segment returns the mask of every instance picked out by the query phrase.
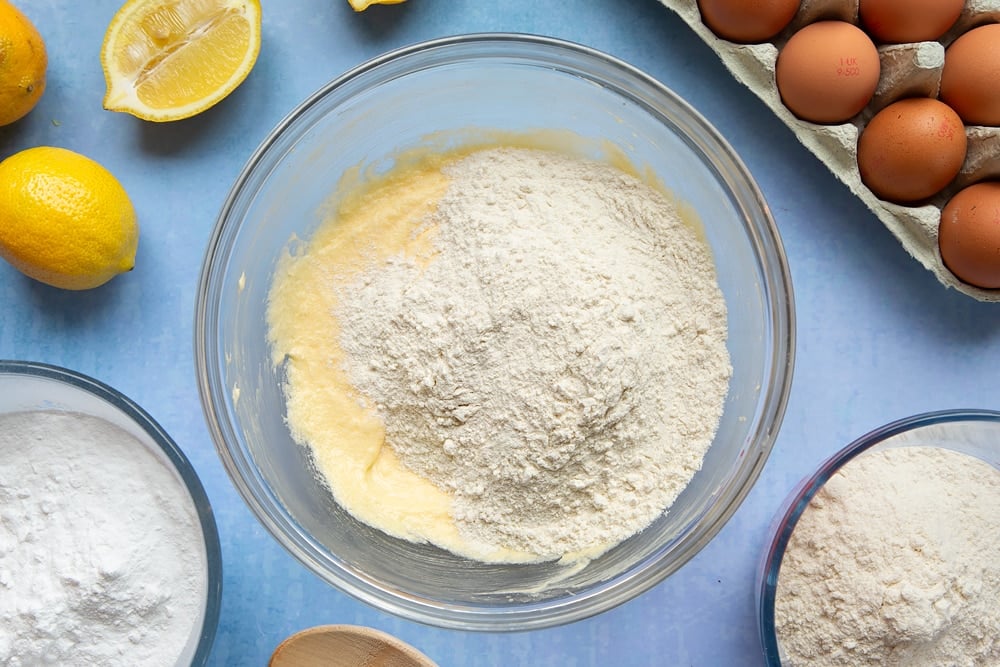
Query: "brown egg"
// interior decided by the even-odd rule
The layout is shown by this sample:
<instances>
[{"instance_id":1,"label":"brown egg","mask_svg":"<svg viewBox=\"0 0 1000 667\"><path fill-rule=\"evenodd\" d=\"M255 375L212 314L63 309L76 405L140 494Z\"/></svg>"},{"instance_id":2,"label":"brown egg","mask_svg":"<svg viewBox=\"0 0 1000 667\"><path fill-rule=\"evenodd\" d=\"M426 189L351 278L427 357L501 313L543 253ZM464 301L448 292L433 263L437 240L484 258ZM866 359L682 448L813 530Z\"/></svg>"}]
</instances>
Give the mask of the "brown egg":
<instances>
[{"instance_id":1,"label":"brown egg","mask_svg":"<svg viewBox=\"0 0 1000 667\"><path fill-rule=\"evenodd\" d=\"M966 158L967 140L962 121L952 109L938 100L927 98L908 98L893 103L874 116L863 130L859 138L857 160L862 180L877 197L889 201L904 204L916 203L931 197L945 187L957 174Z\"/></svg>"},{"instance_id":2,"label":"brown egg","mask_svg":"<svg viewBox=\"0 0 1000 667\"><path fill-rule=\"evenodd\" d=\"M964 7L964 0L860 0L859 17L864 28L874 39L887 43L904 43L936 40L951 28L959 17Z\"/></svg>"},{"instance_id":3,"label":"brown egg","mask_svg":"<svg viewBox=\"0 0 1000 667\"><path fill-rule=\"evenodd\" d=\"M718 36L729 41L745 43L757 43L766 41L773 37L788 25L799 9L800 0L697 0L703 22Z\"/></svg>"},{"instance_id":4,"label":"brown egg","mask_svg":"<svg viewBox=\"0 0 1000 667\"><path fill-rule=\"evenodd\" d=\"M961 36L947 48L940 87L940 99L950 105L968 125L1000 126L1000 24L989 24L972 29Z\"/></svg>"},{"instance_id":5,"label":"brown egg","mask_svg":"<svg viewBox=\"0 0 1000 667\"><path fill-rule=\"evenodd\" d=\"M807 26L796 32L779 52L775 76L777 88L786 107L799 118L817 123L837 123L846 121L859 113L869 102L877 86L880 73L880 62L876 47L865 33L850 23L839 21L821 21Z\"/></svg>"},{"instance_id":6,"label":"brown egg","mask_svg":"<svg viewBox=\"0 0 1000 667\"><path fill-rule=\"evenodd\" d=\"M983 182L967 187L956 194L943 209L939 230L939 247L942 258L948 269L963 282L987 289L1000 289L1000 182Z\"/></svg>"}]
</instances>

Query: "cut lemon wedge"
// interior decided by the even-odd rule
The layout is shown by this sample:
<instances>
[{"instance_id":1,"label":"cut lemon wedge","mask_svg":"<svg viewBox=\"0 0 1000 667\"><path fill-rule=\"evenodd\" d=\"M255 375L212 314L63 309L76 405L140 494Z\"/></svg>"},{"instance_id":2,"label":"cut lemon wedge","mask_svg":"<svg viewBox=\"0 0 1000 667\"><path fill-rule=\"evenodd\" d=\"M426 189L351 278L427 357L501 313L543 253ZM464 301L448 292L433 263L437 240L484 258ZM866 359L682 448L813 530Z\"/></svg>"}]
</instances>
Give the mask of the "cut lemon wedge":
<instances>
[{"instance_id":1,"label":"cut lemon wedge","mask_svg":"<svg viewBox=\"0 0 1000 667\"><path fill-rule=\"evenodd\" d=\"M104 109L125 112L150 121L171 121L191 117L211 107L232 92L246 77L254 66L260 47L261 0L128 0L114 16L105 34L101 56L107 87Z\"/></svg>"}]
</instances>

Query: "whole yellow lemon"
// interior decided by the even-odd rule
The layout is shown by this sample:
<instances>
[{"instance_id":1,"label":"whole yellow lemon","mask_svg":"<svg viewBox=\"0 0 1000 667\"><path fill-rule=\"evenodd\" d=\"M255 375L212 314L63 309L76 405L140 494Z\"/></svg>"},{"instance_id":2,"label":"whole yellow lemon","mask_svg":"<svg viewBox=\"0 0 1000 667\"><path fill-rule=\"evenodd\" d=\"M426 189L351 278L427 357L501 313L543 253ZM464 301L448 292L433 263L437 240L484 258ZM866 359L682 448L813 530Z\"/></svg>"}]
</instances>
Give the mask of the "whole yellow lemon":
<instances>
[{"instance_id":1,"label":"whole yellow lemon","mask_svg":"<svg viewBox=\"0 0 1000 667\"><path fill-rule=\"evenodd\" d=\"M43 39L29 19L7 0L0 0L0 126L7 125L20 119L33 109L44 92L46 83L47 55Z\"/></svg>"},{"instance_id":2,"label":"whole yellow lemon","mask_svg":"<svg viewBox=\"0 0 1000 667\"><path fill-rule=\"evenodd\" d=\"M55 287L72 290L89 289L104 284L117 274L131 270L134 266L139 234L135 211L124 188L110 172L92 159L67 149L42 146L21 151L0 162L0 255L24 274Z\"/></svg>"}]
</instances>

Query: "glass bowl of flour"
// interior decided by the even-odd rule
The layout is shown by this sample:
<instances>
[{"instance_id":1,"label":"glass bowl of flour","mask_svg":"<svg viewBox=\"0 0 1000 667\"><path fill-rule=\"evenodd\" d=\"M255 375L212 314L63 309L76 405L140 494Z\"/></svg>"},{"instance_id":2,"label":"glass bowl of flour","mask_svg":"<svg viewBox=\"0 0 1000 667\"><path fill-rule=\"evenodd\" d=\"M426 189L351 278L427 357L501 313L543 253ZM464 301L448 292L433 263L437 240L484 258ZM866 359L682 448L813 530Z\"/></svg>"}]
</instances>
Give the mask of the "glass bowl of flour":
<instances>
[{"instance_id":1,"label":"glass bowl of flour","mask_svg":"<svg viewBox=\"0 0 1000 667\"><path fill-rule=\"evenodd\" d=\"M210 503L193 467L172 439L141 407L109 386L71 370L35 362L0 360L0 504L3 508L0 541L0 664L118 665L204 665L209 660L220 609L222 574L220 545Z\"/></svg>"},{"instance_id":2,"label":"glass bowl of flour","mask_svg":"<svg viewBox=\"0 0 1000 667\"><path fill-rule=\"evenodd\" d=\"M950 410L923 414L893 422L863 436L823 462L816 471L798 484L777 514L759 572L757 599L760 637L767 665L824 667L865 664L914 667L997 664L1000 659L1000 617L996 605L1000 587L1000 412L981 410Z\"/></svg>"},{"instance_id":3,"label":"glass bowl of flour","mask_svg":"<svg viewBox=\"0 0 1000 667\"><path fill-rule=\"evenodd\" d=\"M626 63L577 44L527 35L487 34L451 37L407 47L361 65L314 93L277 126L248 162L223 206L206 253L197 300L195 349L202 404L223 464L251 510L283 546L325 581L382 610L433 625L474 630L532 629L582 619L634 598L677 570L715 536L749 492L771 449L784 412L793 365L794 311L789 275L778 233L753 178L722 137L681 98Z\"/></svg>"}]
</instances>

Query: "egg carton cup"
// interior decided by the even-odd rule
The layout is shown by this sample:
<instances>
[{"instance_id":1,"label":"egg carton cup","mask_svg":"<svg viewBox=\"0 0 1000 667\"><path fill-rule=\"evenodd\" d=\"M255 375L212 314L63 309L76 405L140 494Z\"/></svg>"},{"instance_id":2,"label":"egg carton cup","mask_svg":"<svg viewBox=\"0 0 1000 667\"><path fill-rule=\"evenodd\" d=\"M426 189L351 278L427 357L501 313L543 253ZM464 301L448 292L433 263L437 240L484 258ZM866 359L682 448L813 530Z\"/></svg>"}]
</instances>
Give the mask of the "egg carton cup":
<instances>
[{"instance_id":1,"label":"egg carton cup","mask_svg":"<svg viewBox=\"0 0 1000 667\"><path fill-rule=\"evenodd\" d=\"M965 163L952 183L925 204L918 206L904 206L878 199L862 182L857 162L857 142L861 131L873 115L896 100L910 96L937 97L946 47L964 32L983 24L1000 22L1000 0L967 0L962 15L951 29L937 41L878 46L881 64L881 75L875 94L864 110L848 122L829 125L817 124L799 119L783 105L775 83L775 68L779 50L793 33L805 25L820 20L843 20L858 26L858 0L804 0L789 26L769 42L757 44L738 44L719 38L702 21L696 0L659 0L677 14L715 51L734 77L759 97L792 131L802 144L818 157L885 225L909 254L935 275L940 282L980 301L1000 302L1000 290L982 289L960 281L944 265L938 247L938 228L942 208L956 191L967 185L991 178L1000 179L1000 127L966 126L968 149Z\"/></svg>"}]
</instances>

